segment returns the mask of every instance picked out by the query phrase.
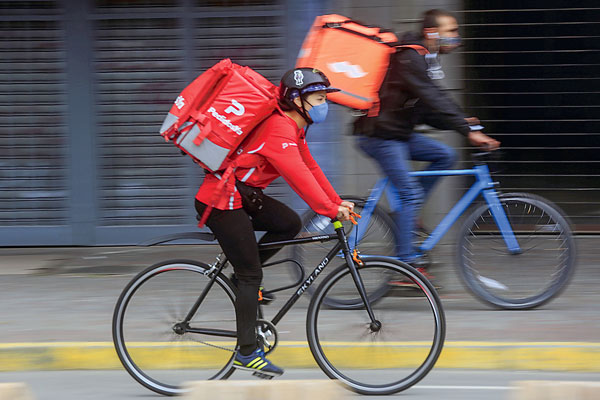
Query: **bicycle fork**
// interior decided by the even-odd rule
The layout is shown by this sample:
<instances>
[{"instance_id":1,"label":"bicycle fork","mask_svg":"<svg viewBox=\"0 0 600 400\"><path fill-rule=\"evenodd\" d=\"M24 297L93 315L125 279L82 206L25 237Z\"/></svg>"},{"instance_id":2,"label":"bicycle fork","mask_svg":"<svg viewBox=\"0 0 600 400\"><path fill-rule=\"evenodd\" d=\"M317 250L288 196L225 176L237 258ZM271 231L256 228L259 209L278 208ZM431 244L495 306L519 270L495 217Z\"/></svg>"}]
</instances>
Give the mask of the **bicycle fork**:
<instances>
[{"instance_id":1,"label":"bicycle fork","mask_svg":"<svg viewBox=\"0 0 600 400\"><path fill-rule=\"evenodd\" d=\"M498 227L510 253L513 254L520 254L522 251L520 247L510 223L498 197L495 191L487 189L483 191L483 196L490 207L490 211Z\"/></svg>"},{"instance_id":2,"label":"bicycle fork","mask_svg":"<svg viewBox=\"0 0 600 400\"><path fill-rule=\"evenodd\" d=\"M334 221L333 225L342 245L342 251L351 274L360 296L364 303L371 322L369 326L372 332L378 332L381 328L382 323L375 318L373 311L366 292L366 289L352 257L346 235L344 231L342 223L339 221Z\"/></svg>"}]
</instances>

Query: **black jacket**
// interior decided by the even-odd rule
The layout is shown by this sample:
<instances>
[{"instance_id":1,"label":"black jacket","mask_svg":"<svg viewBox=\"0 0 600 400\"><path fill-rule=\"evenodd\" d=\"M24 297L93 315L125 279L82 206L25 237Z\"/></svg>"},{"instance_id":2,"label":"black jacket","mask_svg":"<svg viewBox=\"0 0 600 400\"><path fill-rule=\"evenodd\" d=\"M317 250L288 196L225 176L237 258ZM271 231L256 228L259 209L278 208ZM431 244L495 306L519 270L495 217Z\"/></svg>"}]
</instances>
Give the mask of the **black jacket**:
<instances>
[{"instance_id":1,"label":"black jacket","mask_svg":"<svg viewBox=\"0 0 600 400\"><path fill-rule=\"evenodd\" d=\"M398 50L392 57L388 71L379 93L380 99L380 111L378 117L360 117L355 122L354 134L359 134L386 139L407 140L412 133L415 125L424 123L439 129L448 130L454 130L464 135L468 134L470 130L463 113L459 106L429 78L427 71L428 65L424 57L415 50L407 48ZM414 35L409 34L404 36L403 43L423 45Z\"/></svg>"}]
</instances>

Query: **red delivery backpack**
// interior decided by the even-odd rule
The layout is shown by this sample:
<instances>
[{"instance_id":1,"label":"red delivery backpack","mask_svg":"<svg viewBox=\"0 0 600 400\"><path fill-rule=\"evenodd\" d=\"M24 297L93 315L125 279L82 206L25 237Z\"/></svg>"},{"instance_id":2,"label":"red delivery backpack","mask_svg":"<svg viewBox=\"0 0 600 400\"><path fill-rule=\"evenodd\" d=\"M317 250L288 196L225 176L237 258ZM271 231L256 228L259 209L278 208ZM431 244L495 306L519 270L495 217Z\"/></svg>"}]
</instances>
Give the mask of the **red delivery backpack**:
<instances>
[{"instance_id":1,"label":"red delivery backpack","mask_svg":"<svg viewBox=\"0 0 600 400\"><path fill-rule=\"evenodd\" d=\"M277 87L252 69L235 64L229 59L224 59L200 75L179 94L160 129L160 134L168 141L172 141L177 147L190 156L204 168L212 172L224 170L229 166L239 146L258 124L273 112L277 105Z\"/></svg>"},{"instance_id":2,"label":"red delivery backpack","mask_svg":"<svg viewBox=\"0 0 600 400\"><path fill-rule=\"evenodd\" d=\"M224 59L200 75L179 94L160 129L160 133L167 141L171 141L181 150L192 157L196 163L211 172L222 171L221 179L214 196L201 218L199 226L203 226L210 213L216 200L223 189L234 191L235 179L234 173L240 146L257 125L270 115L277 107L277 87L252 69L235 64L229 59Z\"/></svg>"},{"instance_id":3,"label":"red delivery backpack","mask_svg":"<svg viewBox=\"0 0 600 400\"><path fill-rule=\"evenodd\" d=\"M379 112L379 90L387 72L391 56L399 48L411 47L423 55L429 53L424 47L416 45L399 46L397 37L392 31L374 26L368 26L340 15L331 14L317 17L305 39L296 63L296 67L312 67L322 70L328 77L332 86L341 89L341 91L328 94L328 99L336 103L355 109L365 111L370 116L376 116Z\"/></svg>"}]
</instances>

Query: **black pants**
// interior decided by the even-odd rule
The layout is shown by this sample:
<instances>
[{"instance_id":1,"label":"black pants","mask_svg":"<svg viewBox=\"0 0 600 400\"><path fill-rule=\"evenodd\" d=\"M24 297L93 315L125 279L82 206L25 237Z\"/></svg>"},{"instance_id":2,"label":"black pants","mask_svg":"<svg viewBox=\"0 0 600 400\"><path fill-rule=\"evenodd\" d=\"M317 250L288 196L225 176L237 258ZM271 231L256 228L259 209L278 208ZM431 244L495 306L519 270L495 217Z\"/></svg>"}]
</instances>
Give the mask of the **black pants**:
<instances>
[{"instance_id":1,"label":"black pants","mask_svg":"<svg viewBox=\"0 0 600 400\"><path fill-rule=\"evenodd\" d=\"M236 300L236 320L238 340L241 354L247 355L256 349L256 323L258 308L258 291L263 277L262 264L276 253L279 249L259 252L254 231L266 231L265 235L260 239L259 243L291 239L297 235L301 228L301 222L298 214L284 204L263 194L262 199L262 208L258 210L246 211L251 208L244 204L244 208L233 210L223 210L213 209L206 223L216 237L223 251L234 268L238 289L238 296ZM201 216L207 205L196 200L195 205L196 211Z\"/></svg>"}]
</instances>

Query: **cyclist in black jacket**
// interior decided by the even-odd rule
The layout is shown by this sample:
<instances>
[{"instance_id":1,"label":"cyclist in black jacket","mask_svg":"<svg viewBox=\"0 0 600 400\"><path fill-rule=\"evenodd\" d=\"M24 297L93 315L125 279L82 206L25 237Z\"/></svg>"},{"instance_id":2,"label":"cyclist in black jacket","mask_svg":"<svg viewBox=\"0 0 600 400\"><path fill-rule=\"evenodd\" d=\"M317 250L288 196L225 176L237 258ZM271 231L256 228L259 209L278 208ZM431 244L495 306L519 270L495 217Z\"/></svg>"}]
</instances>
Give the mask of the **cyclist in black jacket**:
<instances>
[{"instance_id":1,"label":"cyclist in black jacket","mask_svg":"<svg viewBox=\"0 0 600 400\"><path fill-rule=\"evenodd\" d=\"M388 72L380 90L380 111L377 117L359 117L355 123L355 134L359 135L358 145L366 154L375 159L396 189L398 202L401 206L401 212L393 213L398 229L397 257L409 263L416 261L413 245L413 234L418 213L424 200L438 177L426 177L419 179L408 176L411 169L410 160L429 161L428 170L440 170L450 168L456 159L454 150L439 142L413 131L415 125L424 123L439 129L454 130L467 137L472 145L492 151L500 146L499 142L477 130L472 130L469 126L479 124L477 118L467 118L457 104L434 81L444 77L438 59L438 53L447 53L460 46L457 19L447 11L433 9L424 13L422 32L418 34L405 34L402 38L403 44L416 44L424 47L431 53L424 56L412 48L401 49L393 55Z\"/></svg>"}]
</instances>

